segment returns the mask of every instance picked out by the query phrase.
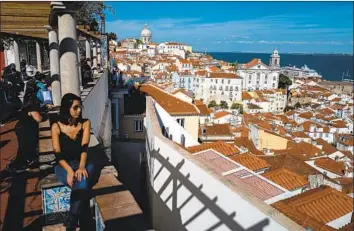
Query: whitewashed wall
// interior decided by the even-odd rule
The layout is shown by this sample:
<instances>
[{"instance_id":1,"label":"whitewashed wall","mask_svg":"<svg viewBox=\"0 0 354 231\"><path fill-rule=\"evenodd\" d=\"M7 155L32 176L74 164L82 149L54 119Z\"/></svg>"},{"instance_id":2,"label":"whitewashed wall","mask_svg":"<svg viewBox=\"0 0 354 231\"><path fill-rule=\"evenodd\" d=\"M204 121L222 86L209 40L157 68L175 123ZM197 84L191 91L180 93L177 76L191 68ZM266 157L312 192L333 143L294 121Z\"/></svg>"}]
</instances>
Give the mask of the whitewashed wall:
<instances>
[{"instance_id":1,"label":"whitewashed wall","mask_svg":"<svg viewBox=\"0 0 354 231\"><path fill-rule=\"evenodd\" d=\"M154 105L153 107L151 97L147 99L147 113L145 123L147 134L147 139L146 143L147 147L148 178L149 183L148 187L153 225L153 229L157 231L164 230L174 231L185 230L195 231L216 230L220 231L229 230L267 230L271 231L290 230L305 230L276 210L251 195L242 193L235 187L233 188L217 178L222 176L214 175L206 170L192 159L191 154L161 135L160 127Z\"/></svg>"},{"instance_id":2,"label":"whitewashed wall","mask_svg":"<svg viewBox=\"0 0 354 231\"><path fill-rule=\"evenodd\" d=\"M111 151L111 130L112 126L111 113L111 102L108 96L108 70L106 69L99 79L95 80L95 84L93 88L86 89L81 93L84 107L83 112L83 116L91 120L91 129L94 134L97 138L103 145L105 149L105 152L110 159Z\"/></svg>"}]
</instances>

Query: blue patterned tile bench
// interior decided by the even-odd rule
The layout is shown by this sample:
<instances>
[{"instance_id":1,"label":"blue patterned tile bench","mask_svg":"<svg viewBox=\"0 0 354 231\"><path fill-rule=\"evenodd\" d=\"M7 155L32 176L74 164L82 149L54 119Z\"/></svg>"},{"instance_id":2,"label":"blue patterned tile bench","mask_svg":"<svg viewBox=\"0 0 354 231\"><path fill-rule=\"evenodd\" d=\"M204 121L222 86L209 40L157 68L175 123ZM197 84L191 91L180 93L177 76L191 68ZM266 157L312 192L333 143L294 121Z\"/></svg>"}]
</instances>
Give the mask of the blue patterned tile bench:
<instances>
[{"instance_id":1,"label":"blue patterned tile bench","mask_svg":"<svg viewBox=\"0 0 354 231\"><path fill-rule=\"evenodd\" d=\"M62 223L66 218L68 212L70 208L70 199L71 189L63 184L57 181L55 174L50 174L41 180L40 185L42 193L42 201L43 213L45 225L49 225L53 224Z\"/></svg>"}]
</instances>

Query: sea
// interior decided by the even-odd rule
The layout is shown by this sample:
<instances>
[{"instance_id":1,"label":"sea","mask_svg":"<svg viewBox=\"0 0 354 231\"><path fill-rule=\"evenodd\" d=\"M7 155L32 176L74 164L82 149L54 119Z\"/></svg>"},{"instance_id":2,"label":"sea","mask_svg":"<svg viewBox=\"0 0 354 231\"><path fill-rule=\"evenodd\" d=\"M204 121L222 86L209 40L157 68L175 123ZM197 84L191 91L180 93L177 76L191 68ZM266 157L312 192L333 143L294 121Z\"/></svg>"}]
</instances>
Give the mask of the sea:
<instances>
[{"instance_id":1,"label":"sea","mask_svg":"<svg viewBox=\"0 0 354 231\"><path fill-rule=\"evenodd\" d=\"M345 78L353 79L353 55L345 54L297 54L291 53L281 54L280 52L280 63L281 67L288 66L294 66L300 68L306 64L308 68L316 70L320 74L322 75L323 79L333 81L341 81L343 74L350 76ZM254 58L260 58L264 64L269 64L270 58L271 53L247 53L225 52L208 52L208 56L209 55L218 60L221 60L229 62L246 63L250 61Z\"/></svg>"}]
</instances>

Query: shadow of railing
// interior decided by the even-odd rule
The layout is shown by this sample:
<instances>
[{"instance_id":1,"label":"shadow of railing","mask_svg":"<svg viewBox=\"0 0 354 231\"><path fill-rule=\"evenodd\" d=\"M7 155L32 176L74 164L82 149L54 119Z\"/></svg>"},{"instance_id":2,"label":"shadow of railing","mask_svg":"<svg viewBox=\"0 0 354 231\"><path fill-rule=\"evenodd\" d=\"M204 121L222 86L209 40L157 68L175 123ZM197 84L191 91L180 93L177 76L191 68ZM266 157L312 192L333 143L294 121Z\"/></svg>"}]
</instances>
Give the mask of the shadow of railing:
<instances>
[{"instance_id":1,"label":"shadow of railing","mask_svg":"<svg viewBox=\"0 0 354 231\"><path fill-rule=\"evenodd\" d=\"M184 159L174 166L169 162L169 157L165 158L158 152L161 150L152 150L150 153L150 158L155 159L162 165L155 176L153 176L153 182L157 179L158 175L165 169L170 173L169 177L164 182L158 192L151 190L155 195L153 195L153 203L158 203L165 206L163 213L167 216L171 216L174 221L171 230L187 230L187 226L198 219L204 212L209 211L219 220L204 231L209 231L225 226L231 230L250 230L254 231L263 230L269 223L269 219L266 218L246 229L244 228L234 220L236 216L236 212L228 213L216 203L219 201L218 195L211 199L202 191L203 187L203 184L197 186L192 183L190 179L191 174L183 175L179 170L186 164ZM182 222L181 215L181 210L194 198L198 200L204 205L198 210L188 219ZM190 191L191 195L184 200L178 208L177 206L177 198L180 200L177 196L177 192L182 186ZM172 182L173 189L171 194L164 200L161 199L162 194ZM166 204L172 199L172 209L168 208Z\"/></svg>"}]
</instances>

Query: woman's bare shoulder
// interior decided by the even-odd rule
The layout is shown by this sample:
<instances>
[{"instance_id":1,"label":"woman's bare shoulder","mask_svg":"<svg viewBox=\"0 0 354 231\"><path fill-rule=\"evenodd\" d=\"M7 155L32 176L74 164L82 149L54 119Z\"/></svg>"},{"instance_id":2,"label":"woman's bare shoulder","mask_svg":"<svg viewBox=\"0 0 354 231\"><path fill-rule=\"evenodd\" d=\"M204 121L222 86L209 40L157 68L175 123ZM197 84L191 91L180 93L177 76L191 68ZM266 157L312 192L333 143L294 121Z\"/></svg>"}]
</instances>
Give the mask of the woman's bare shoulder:
<instances>
[{"instance_id":1,"label":"woman's bare shoulder","mask_svg":"<svg viewBox=\"0 0 354 231\"><path fill-rule=\"evenodd\" d=\"M89 119L85 119L83 122L83 127L90 127L91 125L91 123Z\"/></svg>"}]
</instances>

